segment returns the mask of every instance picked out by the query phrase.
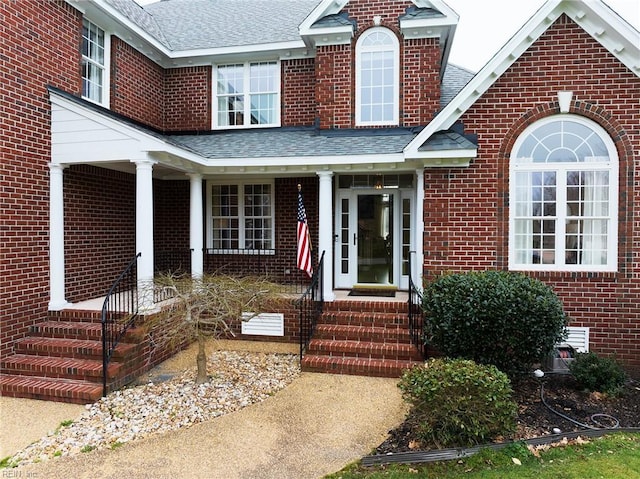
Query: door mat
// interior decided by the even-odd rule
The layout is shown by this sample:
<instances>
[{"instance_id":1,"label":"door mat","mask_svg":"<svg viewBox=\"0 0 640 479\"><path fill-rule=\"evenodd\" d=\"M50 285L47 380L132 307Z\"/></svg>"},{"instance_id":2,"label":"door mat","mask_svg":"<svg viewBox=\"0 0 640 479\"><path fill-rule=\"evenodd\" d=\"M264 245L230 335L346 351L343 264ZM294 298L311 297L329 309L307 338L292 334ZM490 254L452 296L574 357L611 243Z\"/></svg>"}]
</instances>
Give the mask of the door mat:
<instances>
[{"instance_id":1,"label":"door mat","mask_svg":"<svg viewBox=\"0 0 640 479\"><path fill-rule=\"evenodd\" d=\"M349 292L349 296L358 297L356 296L379 297L391 298L395 297L396 290L388 289L363 289L357 288L359 289L353 289Z\"/></svg>"}]
</instances>

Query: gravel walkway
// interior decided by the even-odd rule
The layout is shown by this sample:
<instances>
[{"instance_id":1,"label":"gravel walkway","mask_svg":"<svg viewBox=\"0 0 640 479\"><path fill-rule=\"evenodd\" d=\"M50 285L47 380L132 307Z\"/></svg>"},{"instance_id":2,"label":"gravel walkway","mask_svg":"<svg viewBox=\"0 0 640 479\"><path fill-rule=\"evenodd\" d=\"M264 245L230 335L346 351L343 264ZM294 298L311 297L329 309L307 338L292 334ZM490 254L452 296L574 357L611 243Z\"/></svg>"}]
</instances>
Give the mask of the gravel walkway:
<instances>
[{"instance_id":1,"label":"gravel walkway","mask_svg":"<svg viewBox=\"0 0 640 479\"><path fill-rule=\"evenodd\" d=\"M367 454L385 439L388 431L402 422L406 409L394 379L370 378L306 373L300 374L296 355L279 353L218 351L209 353L214 376L211 382L201 386L193 385L194 373L172 366L148 376L143 385L116 393L89 407L78 419L23 450L14 457L21 464L10 472L26 477L90 479L125 477L133 479L174 477L187 478L262 478L297 479L322 477Z\"/></svg>"},{"instance_id":2,"label":"gravel walkway","mask_svg":"<svg viewBox=\"0 0 640 479\"><path fill-rule=\"evenodd\" d=\"M64 422L53 432L14 455L9 461L10 465L24 465L106 448L117 448L128 442L194 425L237 410L267 398L286 386L300 374L297 356L290 354L274 354L233 351L216 351L208 355L208 371L215 371L209 382L199 385L195 385L195 369L188 369L160 383L150 383L117 391L86 407L86 412L73 422Z\"/></svg>"}]
</instances>

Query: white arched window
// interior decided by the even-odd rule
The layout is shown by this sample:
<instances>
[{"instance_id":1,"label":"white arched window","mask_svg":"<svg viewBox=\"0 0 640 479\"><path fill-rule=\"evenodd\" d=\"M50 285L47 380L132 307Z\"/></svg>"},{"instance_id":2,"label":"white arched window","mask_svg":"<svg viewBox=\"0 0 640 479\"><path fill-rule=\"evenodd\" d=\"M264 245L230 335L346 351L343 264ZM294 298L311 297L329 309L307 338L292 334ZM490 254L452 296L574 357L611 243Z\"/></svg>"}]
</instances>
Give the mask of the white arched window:
<instances>
[{"instance_id":1,"label":"white arched window","mask_svg":"<svg viewBox=\"0 0 640 479\"><path fill-rule=\"evenodd\" d=\"M557 115L537 122L527 128L515 142L510 161L510 210L509 267L515 270L614 271L617 267L617 209L618 187L618 157L612 140L603 128L591 121L575 115Z\"/></svg>"},{"instance_id":2,"label":"white arched window","mask_svg":"<svg viewBox=\"0 0 640 479\"><path fill-rule=\"evenodd\" d=\"M358 40L356 46L356 125L363 126L397 125L399 116L399 43L397 38L389 29L377 27L366 31Z\"/></svg>"}]
</instances>

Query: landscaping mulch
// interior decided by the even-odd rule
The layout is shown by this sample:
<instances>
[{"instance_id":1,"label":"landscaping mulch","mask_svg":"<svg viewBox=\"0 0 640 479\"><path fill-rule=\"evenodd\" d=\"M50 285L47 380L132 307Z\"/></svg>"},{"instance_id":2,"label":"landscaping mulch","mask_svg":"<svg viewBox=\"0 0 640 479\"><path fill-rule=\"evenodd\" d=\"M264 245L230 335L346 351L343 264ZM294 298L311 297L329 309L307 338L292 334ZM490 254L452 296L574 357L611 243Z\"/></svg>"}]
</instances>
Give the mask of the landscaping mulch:
<instances>
[{"instance_id":1,"label":"landscaping mulch","mask_svg":"<svg viewBox=\"0 0 640 479\"><path fill-rule=\"evenodd\" d=\"M640 427L640 382L631 380L627 382L621 395L616 397L610 397L600 393L584 391L580 389L572 375L546 375L542 381L532 377L521 380L513 386L515 400L519 406L518 411L517 430L512 437L496 438L497 442L526 439L551 435L559 431L565 433L587 429L586 425L595 428L627 427ZM435 444L422 444L417 434L418 422L415 416L409 413L405 421L398 427L390 431L387 439L376 449L375 454L383 454L436 449ZM544 399L549 406L556 411L581 423L585 426L581 426L561 417L550 410L541 400L541 384L544 384Z\"/></svg>"}]
</instances>

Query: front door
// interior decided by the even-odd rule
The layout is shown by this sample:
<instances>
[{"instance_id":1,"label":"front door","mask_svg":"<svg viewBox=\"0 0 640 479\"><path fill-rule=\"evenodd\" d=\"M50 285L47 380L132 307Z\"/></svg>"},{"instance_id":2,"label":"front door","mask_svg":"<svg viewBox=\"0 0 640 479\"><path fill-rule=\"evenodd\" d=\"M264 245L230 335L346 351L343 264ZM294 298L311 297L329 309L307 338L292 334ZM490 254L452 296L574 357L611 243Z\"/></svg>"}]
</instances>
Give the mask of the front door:
<instances>
[{"instance_id":1,"label":"front door","mask_svg":"<svg viewBox=\"0 0 640 479\"><path fill-rule=\"evenodd\" d=\"M392 285L394 281L394 260L393 255L394 231L394 194L357 194L357 229L354 233L354 241L357 251L357 268L356 275L358 284Z\"/></svg>"},{"instance_id":2,"label":"front door","mask_svg":"<svg viewBox=\"0 0 640 479\"><path fill-rule=\"evenodd\" d=\"M336 206L335 284L337 288L351 288L355 285L388 285L406 289L408 282L408 272L405 264L411 247L411 192L397 189L353 189L339 191Z\"/></svg>"}]
</instances>

